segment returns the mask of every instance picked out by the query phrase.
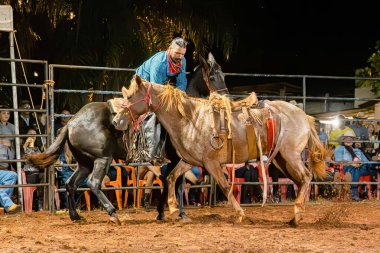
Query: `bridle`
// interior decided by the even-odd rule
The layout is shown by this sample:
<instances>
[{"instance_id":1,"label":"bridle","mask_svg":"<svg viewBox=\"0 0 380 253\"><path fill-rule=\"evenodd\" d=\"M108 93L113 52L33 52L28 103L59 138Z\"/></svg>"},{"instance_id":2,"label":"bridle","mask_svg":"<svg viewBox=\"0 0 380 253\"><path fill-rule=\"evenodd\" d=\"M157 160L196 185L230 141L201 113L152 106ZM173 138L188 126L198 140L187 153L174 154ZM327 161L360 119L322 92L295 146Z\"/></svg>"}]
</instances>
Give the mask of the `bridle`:
<instances>
[{"instance_id":1,"label":"bridle","mask_svg":"<svg viewBox=\"0 0 380 253\"><path fill-rule=\"evenodd\" d=\"M149 107L152 106L152 100L151 91L152 85L149 81L147 91L142 99L139 100L133 103L128 104L124 102L121 106L121 108L126 109L128 109L131 118L133 122L133 127L134 131L137 131L140 124L144 119L145 117L149 112ZM145 106L145 112L136 119L131 110L132 106L136 105L137 104L141 102L144 102ZM160 102L156 108L153 108L152 112L156 112L161 105L161 100ZM128 98L124 101L128 102Z\"/></svg>"},{"instance_id":2,"label":"bridle","mask_svg":"<svg viewBox=\"0 0 380 253\"><path fill-rule=\"evenodd\" d=\"M202 70L203 79L205 82L211 94L211 92L216 92L218 93L222 91L227 91L225 90L229 91L228 90L227 86L226 88L216 89L212 87L209 81L209 80L211 77L212 76L206 77L208 76L205 69L203 67Z\"/></svg>"}]
</instances>

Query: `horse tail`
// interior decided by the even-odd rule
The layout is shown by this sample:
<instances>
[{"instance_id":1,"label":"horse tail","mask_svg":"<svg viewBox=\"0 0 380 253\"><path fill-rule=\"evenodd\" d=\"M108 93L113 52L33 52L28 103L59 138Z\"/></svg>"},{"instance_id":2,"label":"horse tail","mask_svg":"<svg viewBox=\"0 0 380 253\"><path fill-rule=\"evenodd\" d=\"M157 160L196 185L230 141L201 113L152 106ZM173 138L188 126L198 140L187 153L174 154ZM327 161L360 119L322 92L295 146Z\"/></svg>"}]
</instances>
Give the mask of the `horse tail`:
<instances>
[{"instance_id":1,"label":"horse tail","mask_svg":"<svg viewBox=\"0 0 380 253\"><path fill-rule=\"evenodd\" d=\"M326 165L325 160L326 162L327 151L322 144L316 131L314 123L315 123L315 119L310 116L306 116L308 117L308 121L311 131L311 133L308 144L309 154L309 165L313 171L314 175L322 179L325 177L326 173Z\"/></svg>"},{"instance_id":2,"label":"horse tail","mask_svg":"<svg viewBox=\"0 0 380 253\"><path fill-rule=\"evenodd\" d=\"M62 128L61 132L53 143L45 152L41 153L33 154L29 154L25 156L26 162L37 168L43 169L55 163L62 152L68 135L68 127L67 125Z\"/></svg>"}]
</instances>

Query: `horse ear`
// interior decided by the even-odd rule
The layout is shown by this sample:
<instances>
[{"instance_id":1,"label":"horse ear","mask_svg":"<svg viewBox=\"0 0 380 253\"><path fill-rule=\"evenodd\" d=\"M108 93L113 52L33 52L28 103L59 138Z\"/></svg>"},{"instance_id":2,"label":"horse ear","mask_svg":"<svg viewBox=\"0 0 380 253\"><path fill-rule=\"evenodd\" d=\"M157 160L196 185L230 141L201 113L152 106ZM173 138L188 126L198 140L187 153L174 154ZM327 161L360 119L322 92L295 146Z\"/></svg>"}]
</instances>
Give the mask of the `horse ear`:
<instances>
[{"instance_id":1,"label":"horse ear","mask_svg":"<svg viewBox=\"0 0 380 253\"><path fill-rule=\"evenodd\" d=\"M122 94L124 98L127 98L128 96L128 92L127 87L126 89L123 85L122 90Z\"/></svg>"},{"instance_id":2,"label":"horse ear","mask_svg":"<svg viewBox=\"0 0 380 253\"><path fill-rule=\"evenodd\" d=\"M207 61L211 67L213 67L215 63L215 59L211 52L209 52L208 56L208 60Z\"/></svg>"},{"instance_id":3,"label":"horse ear","mask_svg":"<svg viewBox=\"0 0 380 253\"><path fill-rule=\"evenodd\" d=\"M140 76L136 74L135 76L135 80L138 86L140 86L142 84L142 80Z\"/></svg>"},{"instance_id":4,"label":"horse ear","mask_svg":"<svg viewBox=\"0 0 380 253\"><path fill-rule=\"evenodd\" d=\"M200 64L200 65L205 66L209 67L208 66L208 64L206 60L201 56L199 56Z\"/></svg>"}]
</instances>

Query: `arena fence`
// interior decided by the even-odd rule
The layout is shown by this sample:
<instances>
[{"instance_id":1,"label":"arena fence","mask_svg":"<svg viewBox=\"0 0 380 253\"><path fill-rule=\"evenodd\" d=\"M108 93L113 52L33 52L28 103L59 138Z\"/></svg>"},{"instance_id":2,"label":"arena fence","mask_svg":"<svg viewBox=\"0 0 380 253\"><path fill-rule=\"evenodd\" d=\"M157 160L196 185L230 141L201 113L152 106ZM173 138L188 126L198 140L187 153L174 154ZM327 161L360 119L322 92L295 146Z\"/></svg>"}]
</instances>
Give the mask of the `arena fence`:
<instances>
[{"instance_id":1,"label":"arena fence","mask_svg":"<svg viewBox=\"0 0 380 253\"><path fill-rule=\"evenodd\" d=\"M55 113L54 95L61 93L97 94L108 95L121 95L120 91L86 90L60 89L54 89L54 78L56 69L87 70L112 71L121 71L134 72L136 69L126 68L118 68L87 66L48 64L47 61L29 60L19 60L4 58L0 58L1 61L36 63L44 65L45 78L46 82L39 85L35 84L33 85L26 83L0 83L0 86L8 86L24 88L30 87L43 89L46 95L45 104L45 109L33 109L27 111L36 112L46 112L48 116L48 130L46 134L38 134L37 137L48 137L48 146L54 139L54 117L70 117L70 115L59 114ZM262 99L274 99L287 100L294 99L303 101L304 109L307 108L306 103L311 100L336 101L380 101L380 99L366 98L319 97L307 96L307 81L311 79L355 80L362 79L380 80L380 78L368 78L346 77L299 75L278 75L256 74L232 73L225 73L227 77L271 78L299 78L302 82L302 96L257 96ZM13 186L5 185L0 187L3 188L15 187L19 188L19 193L20 203L22 203L22 193L21 188L28 186L48 187L47 201L49 211L53 212L55 209L54 201L55 181L55 167L51 166L45 174L47 183L35 184L21 184L21 164L24 160L20 156L20 151L17 152L15 160L7 160L4 162L17 162L17 169L19 176L19 183ZM215 205L215 197L216 189L215 182L211 177L211 183L204 185L190 186L187 188L210 188L209 194L210 205ZM124 190L131 189L159 189L162 187L152 186L148 187L137 186L135 187L109 187L101 189L103 190L115 190L120 189ZM4 137L16 137L16 149L20 150L20 142L19 138L34 136L35 135L20 135L17 127L17 134L10 136L1 135ZM9 109L14 112L16 118L18 118L18 112L24 110L17 107L17 92L13 92L14 109ZM262 185L262 182L234 182L234 185ZM313 185L326 184L330 185L335 184L348 184L341 182L312 182ZM280 185L293 184L292 182L268 182L269 185ZM365 184L378 185L377 195L380 195L379 182L365 182ZM132 166L147 165L145 164L128 164ZM242 97L242 95L230 95L235 98ZM366 162L370 164L379 164L380 162ZM125 164L113 164L110 166L121 166ZM363 142L369 142L378 143L379 141L360 141ZM365 121L378 122L379 120L367 120ZM87 188L81 188L78 190L90 190ZM137 173L137 183L139 178L139 173ZM357 183L347 183L350 184L359 184ZM61 189L57 191L65 191Z\"/></svg>"}]
</instances>

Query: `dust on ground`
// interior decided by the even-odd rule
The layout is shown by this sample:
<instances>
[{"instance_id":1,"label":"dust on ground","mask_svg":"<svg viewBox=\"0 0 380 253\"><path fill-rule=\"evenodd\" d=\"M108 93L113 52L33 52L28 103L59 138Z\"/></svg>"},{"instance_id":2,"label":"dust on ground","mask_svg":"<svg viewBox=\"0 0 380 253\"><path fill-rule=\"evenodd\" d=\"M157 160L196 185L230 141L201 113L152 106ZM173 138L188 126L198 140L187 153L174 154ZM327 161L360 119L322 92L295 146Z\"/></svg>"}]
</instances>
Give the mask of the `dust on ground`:
<instances>
[{"instance_id":1,"label":"dust on ground","mask_svg":"<svg viewBox=\"0 0 380 253\"><path fill-rule=\"evenodd\" d=\"M231 207L201 208L191 208L186 211L192 220L191 224L174 221L159 222L155 220L156 211L147 212L143 210L127 209L117 212L123 225L117 226L109 223L108 215L103 211L97 210L80 213L87 220L83 222L72 222L67 214L56 215L45 212L35 212L30 215L21 214L0 216L0 237L1 245L0 252L133 252L312 252L380 252L380 201L350 202L331 202L321 201L307 204L305 213L299 227L293 228L287 225L293 214L293 205L254 207L244 207L246 217L240 225L235 223L235 212Z\"/></svg>"}]
</instances>

